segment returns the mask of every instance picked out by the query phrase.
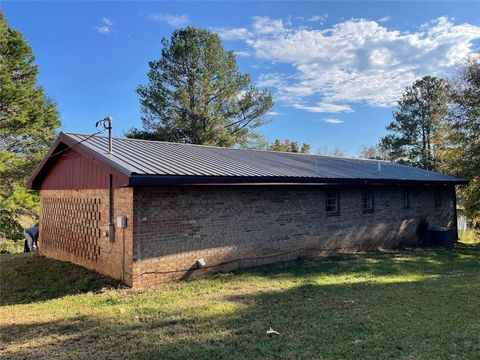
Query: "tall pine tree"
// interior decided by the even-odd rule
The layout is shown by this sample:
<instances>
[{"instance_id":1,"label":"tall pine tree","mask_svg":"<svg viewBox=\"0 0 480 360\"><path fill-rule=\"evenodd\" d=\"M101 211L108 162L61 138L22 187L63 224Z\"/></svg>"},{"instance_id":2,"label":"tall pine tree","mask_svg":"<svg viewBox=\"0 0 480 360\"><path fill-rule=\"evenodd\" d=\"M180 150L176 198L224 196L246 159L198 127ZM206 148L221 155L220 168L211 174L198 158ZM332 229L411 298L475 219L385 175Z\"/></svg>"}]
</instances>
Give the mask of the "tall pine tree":
<instances>
[{"instance_id":1,"label":"tall pine tree","mask_svg":"<svg viewBox=\"0 0 480 360\"><path fill-rule=\"evenodd\" d=\"M34 56L30 47L20 32L10 28L2 12L0 12L0 237L11 239L20 239L22 235L22 228L19 222L23 216L36 217L38 209L38 194L26 191L25 184L34 167L39 163L55 137L56 131L60 124L58 114L54 103L47 98L42 87L37 84L38 67L34 63Z\"/></svg>"},{"instance_id":2,"label":"tall pine tree","mask_svg":"<svg viewBox=\"0 0 480 360\"><path fill-rule=\"evenodd\" d=\"M143 113L143 129L133 129L125 135L128 137L220 146L231 146L244 143L255 128L265 123L264 116L273 105L271 94L264 90L257 90L252 83L249 74L241 74L238 70L235 54L231 51L224 50L220 37L211 31L190 27L174 31L170 39L162 39L163 48L160 59L149 63L148 84L139 86L137 90L139 95Z\"/></svg>"},{"instance_id":3,"label":"tall pine tree","mask_svg":"<svg viewBox=\"0 0 480 360\"><path fill-rule=\"evenodd\" d=\"M448 111L448 83L444 80L430 76L426 76L414 82L412 86L407 87L398 103L398 108L393 114L394 120L386 128L391 133L381 139L380 143L383 150L386 151L390 160L431 170L435 169L437 164L435 153L439 143L443 142L441 137L446 123L445 119Z\"/></svg>"}]
</instances>

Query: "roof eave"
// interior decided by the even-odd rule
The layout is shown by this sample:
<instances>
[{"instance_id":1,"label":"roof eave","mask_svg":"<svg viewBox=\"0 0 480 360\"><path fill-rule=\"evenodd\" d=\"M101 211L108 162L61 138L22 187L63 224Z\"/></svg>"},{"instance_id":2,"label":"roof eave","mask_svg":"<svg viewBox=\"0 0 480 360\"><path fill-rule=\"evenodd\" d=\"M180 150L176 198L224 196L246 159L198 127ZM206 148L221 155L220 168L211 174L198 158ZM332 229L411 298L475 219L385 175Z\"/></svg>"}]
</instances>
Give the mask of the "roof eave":
<instances>
[{"instance_id":1,"label":"roof eave","mask_svg":"<svg viewBox=\"0 0 480 360\"><path fill-rule=\"evenodd\" d=\"M129 186L135 187L140 186L180 185L282 185L325 185L329 184L372 185L388 184L409 185L418 184L433 185L455 185L468 184L468 181L463 179L447 180L414 180L392 179L372 179L350 178L324 178L302 177L259 177L237 176L176 176L132 175L129 180Z\"/></svg>"}]
</instances>

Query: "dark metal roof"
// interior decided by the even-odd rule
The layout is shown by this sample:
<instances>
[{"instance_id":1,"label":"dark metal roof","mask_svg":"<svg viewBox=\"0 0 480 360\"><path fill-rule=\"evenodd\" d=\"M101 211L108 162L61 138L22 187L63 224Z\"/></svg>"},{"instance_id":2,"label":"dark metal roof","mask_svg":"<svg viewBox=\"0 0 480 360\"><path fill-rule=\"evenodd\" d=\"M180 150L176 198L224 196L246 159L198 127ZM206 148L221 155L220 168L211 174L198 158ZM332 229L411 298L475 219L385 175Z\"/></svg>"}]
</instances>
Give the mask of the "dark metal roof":
<instances>
[{"instance_id":1,"label":"dark metal roof","mask_svg":"<svg viewBox=\"0 0 480 360\"><path fill-rule=\"evenodd\" d=\"M57 140L57 147L59 142L86 152L130 177L129 185L183 184L218 183L392 183L405 183L414 182L446 184L444 183L466 183L465 179L383 161L332 157L326 156L213 147L208 146L119 138L113 138L113 154L108 154L108 138L101 136L93 136L69 133L62 133ZM38 168L33 177L40 173Z\"/></svg>"}]
</instances>

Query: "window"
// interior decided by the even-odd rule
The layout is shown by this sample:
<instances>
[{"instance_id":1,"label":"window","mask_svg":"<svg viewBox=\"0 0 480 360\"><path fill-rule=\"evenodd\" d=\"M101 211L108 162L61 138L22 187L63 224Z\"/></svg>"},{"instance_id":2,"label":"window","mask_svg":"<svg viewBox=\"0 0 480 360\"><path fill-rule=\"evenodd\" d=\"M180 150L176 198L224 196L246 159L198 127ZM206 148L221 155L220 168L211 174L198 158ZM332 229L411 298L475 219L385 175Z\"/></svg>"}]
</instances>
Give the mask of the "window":
<instances>
[{"instance_id":1,"label":"window","mask_svg":"<svg viewBox=\"0 0 480 360\"><path fill-rule=\"evenodd\" d=\"M410 192L407 190L406 190L402 192L402 201L403 209L409 209L410 207Z\"/></svg>"},{"instance_id":2,"label":"window","mask_svg":"<svg viewBox=\"0 0 480 360\"><path fill-rule=\"evenodd\" d=\"M441 194L440 190L436 190L434 193L434 201L435 207L441 207Z\"/></svg>"},{"instance_id":3,"label":"window","mask_svg":"<svg viewBox=\"0 0 480 360\"><path fill-rule=\"evenodd\" d=\"M329 215L339 215L339 194L338 190L327 190L326 193L326 214Z\"/></svg>"},{"instance_id":4,"label":"window","mask_svg":"<svg viewBox=\"0 0 480 360\"><path fill-rule=\"evenodd\" d=\"M362 193L362 209L363 213L372 213L374 210L374 203L373 192L370 190L364 190Z\"/></svg>"}]
</instances>

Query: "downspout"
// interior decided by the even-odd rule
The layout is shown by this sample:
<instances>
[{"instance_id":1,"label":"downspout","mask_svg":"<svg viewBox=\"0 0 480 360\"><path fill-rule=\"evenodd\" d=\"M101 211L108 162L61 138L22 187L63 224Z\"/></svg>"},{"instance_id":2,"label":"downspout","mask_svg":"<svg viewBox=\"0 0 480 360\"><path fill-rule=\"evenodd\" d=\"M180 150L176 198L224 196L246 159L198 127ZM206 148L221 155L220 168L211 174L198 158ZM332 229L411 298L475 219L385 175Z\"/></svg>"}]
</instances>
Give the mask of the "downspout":
<instances>
[{"instance_id":1,"label":"downspout","mask_svg":"<svg viewBox=\"0 0 480 360\"><path fill-rule=\"evenodd\" d=\"M110 243L115 241L115 235L114 212L114 192L113 175L111 172L109 175L109 216L108 235ZM121 280L123 284L125 281L125 229L126 228L122 227L123 232L122 233L122 245L121 270ZM105 118L107 124L106 129L108 129L108 154L111 155L113 154L112 124L112 118L110 117Z\"/></svg>"},{"instance_id":2,"label":"downspout","mask_svg":"<svg viewBox=\"0 0 480 360\"><path fill-rule=\"evenodd\" d=\"M114 197L113 180L113 176L110 172L109 177L109 214L108 219L109 217L108 232L108 240L111 242L115 241L115 236L114 215Z\"/></svg>"}]
</instances>

